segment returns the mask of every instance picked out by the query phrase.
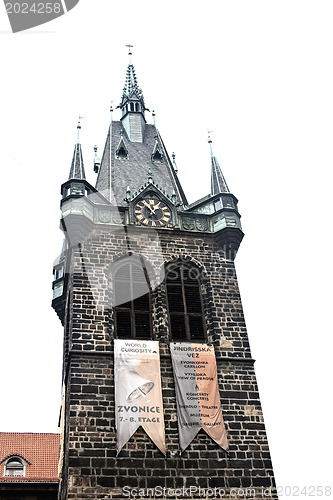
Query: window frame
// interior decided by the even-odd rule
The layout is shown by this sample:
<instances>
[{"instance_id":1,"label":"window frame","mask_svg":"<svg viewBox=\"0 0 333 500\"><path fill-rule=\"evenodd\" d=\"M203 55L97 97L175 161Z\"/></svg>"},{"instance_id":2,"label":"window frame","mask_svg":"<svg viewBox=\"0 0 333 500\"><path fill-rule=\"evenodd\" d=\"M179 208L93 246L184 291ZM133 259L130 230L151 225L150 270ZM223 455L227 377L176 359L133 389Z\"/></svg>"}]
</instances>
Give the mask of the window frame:
<instances>
[{"instance_id":1,"label":"window frame","mask_svg":"<svg viewBox=\"0 0 333 500\"><path fill-rule=\"evenodd\" d=\"M13 455L9 457L3 462L4 470L3 477L8 477L13 478L18 477L25 477L26 475L26 467L28 464L28 462L18 455ZM22 474L8 474L9 471L14 471L14 470L18 471L18 470L22 471ZM15 461L19 463L20 465L17 464L12 466L10 464Z\"/></svg>"},{"instance_id":2,"label":"window frame","mask_svg":"<svg viewBox=\"0 0 333 500\"><path fill-rule=\"evenodd\" d=\"M189 265L182 262L176 263L168 263L165 267L165 289L167 310L170 342L183 342L204 343L208 341L207 328L205 318L205 312L201 287L201 281L198 277L196 281L200 299L201 314L188 312L187 308L185 286L183 276L183 270L184 268L188 270L194 269L199 272L200 272L199 268L193 265ZM173 268L180 269L181 271L181 284L182 296L184 308L184 312L170 312L168 293L168 286L167 277L168 271ZM186 337L182 339L173 339L171 321L171 316L184 316L185 332ZM203 339L192 339L190 326L189 317L200 317L201 319L203 331Z\"/></svg>"},{"instance_id":3,"label":"window frame","mask_svg":"<svg viewBox=\"0 0 333 500\"><path fill-rule=\"evenodd\" d=\"M131 298L126 304L130 303L130 307L123 307L120 305L113 305L114 327L114 339L126 339L126 337L119 337L117 330L117 312L129 312L130 316L130 334L129 339L146 340L153 340L152 301L152 292L149 280L147 269L142 259L133 257L130 259L121 259L113 272L113 297L115 297L117 280L116 276L118 271L124 266L129 265L130 267L130 279L129 283L131 295L133 298L133 284L136 280L133 280L133 272L132 267L136 266L142 269L144 274L145 280L148 290L147 294L148 296L148 309L141 310L135 309L135 300L137 299ZM149 322L149 330L147 338L137 337L136 326L136 314L141 313L148 314ZM123 282L125 280L118 280Z\"/></svg>"}]
</instances>

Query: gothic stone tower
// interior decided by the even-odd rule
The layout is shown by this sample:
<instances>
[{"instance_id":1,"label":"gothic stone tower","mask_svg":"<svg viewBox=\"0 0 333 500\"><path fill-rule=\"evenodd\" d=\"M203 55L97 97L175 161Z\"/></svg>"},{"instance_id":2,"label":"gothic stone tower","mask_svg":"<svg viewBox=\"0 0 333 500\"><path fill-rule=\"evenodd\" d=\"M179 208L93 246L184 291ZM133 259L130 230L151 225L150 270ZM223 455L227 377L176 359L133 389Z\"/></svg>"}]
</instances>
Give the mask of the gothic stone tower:
<instances>
[{"instance_id":1,"label":"gothic stone tower","mask_svg":"<svg viewBox=\"0 0 333 500\"><path fill-rule=\"evenodd\" d=\"M95 158L94 170L98 173L96 188L86 181L79 133L68 180L61 187L61 225L65 238L63 249L54 269L53 305L64 327L62 447L60 499L77 499L126 498L123 487L132 488L138 496L139 488L224 488L224 498L235 498L235 488L241 488L239 497L256 498L276 498L273 472L257 386L233 260L243 237L236 198L229 190L217 160L211 150L211 194L189 205L178 179L174 155L170 158L156 125L147 123L145 102L137 81L133 65L129 64L120 105L121 119L110 123L102 159ZM167 453L165 457L140 426L117 457L116 445L113 350L115 339L151 339L159 341L166 442ZM230 447L228 454L201 430L184 452L180 455L174 380L170 355L170 341L200 342L214 344L222 409ZM193 490L177 490L177 498L202 497L203 492ZM170 275L177 275L176 281L171 281Z\"/></svg>"}]
</instances>

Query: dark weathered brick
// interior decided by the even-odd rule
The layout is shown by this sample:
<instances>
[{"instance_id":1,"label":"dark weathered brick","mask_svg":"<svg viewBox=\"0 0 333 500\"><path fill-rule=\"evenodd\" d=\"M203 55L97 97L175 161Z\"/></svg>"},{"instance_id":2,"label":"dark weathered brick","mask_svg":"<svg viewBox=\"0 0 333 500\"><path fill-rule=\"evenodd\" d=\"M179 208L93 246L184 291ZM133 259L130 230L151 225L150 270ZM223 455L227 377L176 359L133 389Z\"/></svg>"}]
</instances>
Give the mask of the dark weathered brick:
<instances>
[{"instance_id":1,"label":"dark weathered brick","mask_svg":"<svg viewBox=\"0 0 333 500\"><path fill-rule=\"evenodd\" d=\"M168 342L169 334L165 287L163 283L153 292L153 331L160 344L163 399L166 429L167 457L163 456L143 430L138 430L117 457L114 407L113 344L114 319L111 305L109 265L127 252L127 240L121 235L96 225L79 251L76 247L71 250L71 264L73 273L68 273L68 291L72 297L67 311L68 319L65 331L64 373L67 381L66 428L67 433L63 477L68 486L68 494L63 489L59 500L75 500L107 498L122 498L121 487L126 486L139 488L156 486L174 488L194 486L206 487L256 487L259 493L260 488L273 484L273 476L254 369L245 326L240 296L233 261L228 259L223 248L218 245L212 235L205 234L198 236L180 231L160 231L160 241L165 263L182 256L202 267L202 295L209 342L214 342L223 413L230 443L229 455L223 450L202 430L180 456L173 374ZM160 272L160 263L155 261L149 233L139 229L131 234L133 245L144 249L144 256L156 273ZM92 292L91 281L101 279L102 286ZM90 277L86 277L81 264L83 254Z\"/></svg>"}]
</instances>

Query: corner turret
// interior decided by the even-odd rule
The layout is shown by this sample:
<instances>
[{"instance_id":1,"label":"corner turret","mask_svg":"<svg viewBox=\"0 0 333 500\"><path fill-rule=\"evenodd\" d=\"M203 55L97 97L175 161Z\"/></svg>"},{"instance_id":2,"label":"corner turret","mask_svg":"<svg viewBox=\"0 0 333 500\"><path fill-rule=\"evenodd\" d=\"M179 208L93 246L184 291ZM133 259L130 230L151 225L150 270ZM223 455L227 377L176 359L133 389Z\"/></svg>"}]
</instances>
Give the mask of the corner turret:
<instances>
[{"instance_id":1,"label":"corner turret","mask_svg":"<svg viewBox=\"0 0 333 500\"><path fill-rule=\"evenodd\" d=\"M68 180L75 179L81 179L79 180L85 179L85 172L83 160L80 136L81 125L79 120L77 127L77 138L74 150L70 171Z\"/></svg>"}]
</instances>

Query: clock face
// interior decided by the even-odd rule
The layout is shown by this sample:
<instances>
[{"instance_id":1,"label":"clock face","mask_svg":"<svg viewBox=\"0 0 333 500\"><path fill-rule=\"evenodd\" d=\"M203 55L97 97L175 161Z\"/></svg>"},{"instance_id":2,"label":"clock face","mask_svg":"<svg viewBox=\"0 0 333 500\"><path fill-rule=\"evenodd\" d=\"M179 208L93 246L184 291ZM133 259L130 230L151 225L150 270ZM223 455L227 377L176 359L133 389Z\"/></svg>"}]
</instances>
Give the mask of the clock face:
<instances>
[{"instance_id":1,"label":"clock face","mask_svg":"<svg viewBox=\"0 0 333 500\"><path fill-rule=\"evenodd\" d=\"M171 219L171 213L170 209L164 202L157 199L149 198L145 198L136 203L134 207L134 214L137 221L141 224L151 227L159 227L167 225Z\"/></svg>"}]
</instances>

